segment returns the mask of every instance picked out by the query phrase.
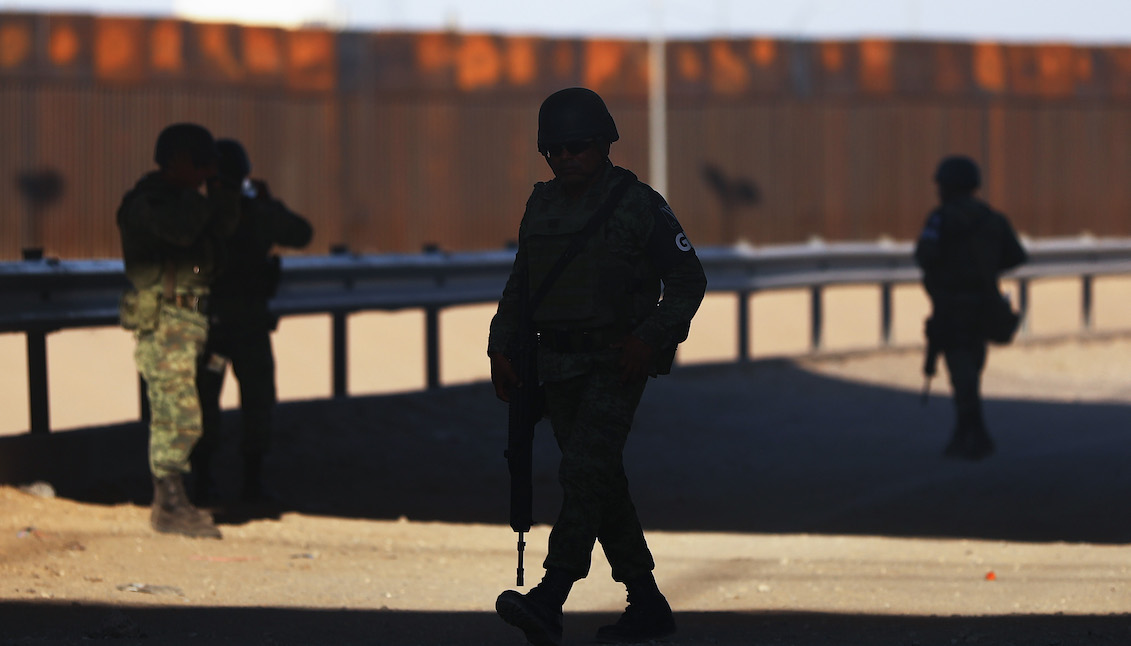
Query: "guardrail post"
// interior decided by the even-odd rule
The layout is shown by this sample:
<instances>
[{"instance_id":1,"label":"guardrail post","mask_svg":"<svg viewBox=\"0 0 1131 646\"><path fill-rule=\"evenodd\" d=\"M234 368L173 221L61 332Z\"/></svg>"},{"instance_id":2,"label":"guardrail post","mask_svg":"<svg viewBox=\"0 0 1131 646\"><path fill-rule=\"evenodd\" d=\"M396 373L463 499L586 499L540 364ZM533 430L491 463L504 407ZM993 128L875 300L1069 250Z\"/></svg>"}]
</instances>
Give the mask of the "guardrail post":
<instances>
[{"instance_id":1,"label":"guardrail post","mask_svg":"<svg viewBox=\"0 0 1131 646\"><path fill-rule=\"evenodd\" d=\"M426 380L428 390L434 390L440 388L439 347L439 308L434 306L425 307L426 325Z\"/></svg>"},{"instance_id":2,"label":"guardrail post","mask_svg":"<svg viewBox=\"0 0 1131 646\"><path fill-rule=\"evenodd\" d=\"M741 290L737 293L738 299L738 360L742 363L747 363L750 359L749 302L751 293L746 290Z\"/></svg>"},{"instance_id":3,"label":"guardrail post","mask_svg":"<svg viewBox=\"0 0 1131 646\"><path fill-rule=\"evenodd\" d=\"M348 396L347 370L348 360L347 333L347 313L341 310L332 312L332 390L334 398L344 398Z\"/></svg>"},{"instance_id":4,"label":"guardrail post","mask_svg":"<svg viewBox=\"0 0 1131 646\"><path fill-rule=\"evenodd\" d=\"M30 429L31 434L46 434L50 433L48 390L46 340L46 333L41 330L28 330L26 334L28 375Z\"/></svg>"},{"instance_id":5,"label":"guardrail post","mask_svg":"<svg viewBox=\"0 0 1131 646\"><path fill-rule=\"evenodd\" d=\"M1080 278L1082 279L1081 294L1081 319L1083 330L1089 333L1093 327L1093 275L1085 274Z\"/></svg>"},{"instance_id":6,"label":"guardrail post","mask_svg":"<svg viewBox=\"0 0 1131 646\"><path fill-rule=\"evenodd\" d=\"M882 346L891 346L893 309L892 300L892 293L893 287L891 282L883 282L881 285L881 338Z\"/></svg>"},{"instance_id":7,"label":"guardrail post","mask_svg":"<svg viewBox=\"0 0 1131 646\"><path fill-rule=\"evenodd\" d=\"M822 296L822 285L814 285L810 288L811 302L811 351L816 352L821 348L822 342L823 319Z\"/></svg>"},{"instance_id":8,"label":"guardrail post","mask_svg":"<svg viewBox=\"0 0 1131 646\"><path fill-rule=\"evenodd\" d=\"M348 397L348 316L354 312L423 309L426 317L426 388L440 388L440 313L455 304L495 302L514 257L500 253L432 254L426 258L374 257L352 256L343 246L326 259L289 259L283 266L283 294L274 302L280 315L314 314L332 316L332 398ZM751 360L754 340L752 295L763 289L810 290L810 352L823 352L823 287L847 283L875 285L881 287L881 344L894 343L894 289L917 281L907 248L895 255L887 244L861 247L853 243L842 252L836 245L815 249L805 246L767 253L730 250L701 250L712 293L735 293L738 298L738 362ZM25 333L28 368L29 432L50 433L46 335L55 330L115 324L119 287L125 282L120 261L51 261L33 264L0 262L0 286L7 296L0 313L2 331ZM1095 279L1108 274L1131 275L1131 237L1111 245L1074 241L1045 245L1036 241L1030 249L1031 263L1003 280L1018 284L1017 306L1023 317L1020 338L1033 337L1029 316L1029 283L1053 277L1081 277L1080 332L1095 329ZM142 420L146 416L145 385L140 381ZM448 276L460 276L455 285L440 289ZM433 291L423 284L429 277L437 282ZM365 288L354 292L354 281L363 281Z\"/></svg>"},{"instance_id":9,"label":"guardrail post","mask_svg":"<svg viewBox=\"0 0 1131 646\"><path fill-rule=\"evenodd\" d=\"M1020 333L1024 336L1028 336L1030 330L1028 313L1029 297L1029 280L1026 278L1018 278L1018 306L1022 319Z\"/></svg>"}]
</instances>

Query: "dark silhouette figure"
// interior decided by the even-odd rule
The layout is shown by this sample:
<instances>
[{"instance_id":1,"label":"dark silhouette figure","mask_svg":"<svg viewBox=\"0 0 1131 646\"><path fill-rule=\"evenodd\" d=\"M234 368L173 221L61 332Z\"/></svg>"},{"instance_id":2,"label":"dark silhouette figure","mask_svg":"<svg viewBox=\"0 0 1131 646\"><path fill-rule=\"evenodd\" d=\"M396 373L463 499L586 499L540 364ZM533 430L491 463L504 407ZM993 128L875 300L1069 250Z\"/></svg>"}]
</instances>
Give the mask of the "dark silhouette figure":
<instances>
[{"instance_id":1,"label":"dark silhouette figure","mask_svg":"<svg viewBox=\"0 0 1131 646\"><path fill-rule=\"evenodd\" d=\"M952 387L956 419L953 435L945 450L946 456L976 460L992 455L994 447L983 418L980 385L981 374L985 365L988 340L1007 341L1018 323L999 290L998 281L1000 273L1024 263L1027 257L1008 219L974 196L981 184L979 167L968 157L953 156L942 160L935 173L940 205L929 214L915 249L915 259L923 271L923 283L932 303L932 314L927 323L928 348L944 355ZM930 377L930 356L926 371Z\"/></svg>"},{"instance_id":2,"label":"dark silhouette figure","mask_svg":"<svg viewBox=\"0 0 1131 646\"><path fill-rule=\"evenodd\" d=\"M249 179L251 165L243 146L233 139L217 140L219 175L241 186L240 213L235 232L225 240L226 267L212 283L209 333L196 375L203 411L203 435L192 456L197 499L213 499L216 493L212 462L221 440L220 396L227 365L231 365L239 384L242 431L242 496L245 501L264 502L269 499L262 482L263 459L269 449L276 401L275 368L270 336L278 321L267 304L276 291L280 270L279 258L270 253L275 245L296 248L308 245L314 232L307 220L291 211L279 200L273 197L264 181Z\"/></svg>"},{"instance_id":3,"label":"dark silhouette figure","mask_svg":"<svg viewBox=\"0 0 1131 646\"><path fill-rule=\"evenodd\" d=\"M599 629L597 639L606 642L648 641L676 631L671 609L652 575L654 564L632 501L623 464L623 448L649 375L666 374L704 294L706 281L700 261L665 199L626 170L612 165L608 157L611 144L619 138L612 116L598 94L583 88L570 88L554 93L543 102L538 116L538 147L554 174L554 180L536 185L521 222L515 262L491 326L488 350L496 396L508 402L521 384L512 359L524 318L537 330L537 380L544 383L546 409L561 455L559 478L563 491L563 504L550 536L543 580L526 595L508 589L497 598L496 609L504 621L521 629L533 644L560 644L562 633L562 608L574 582L588 575L594 542L599 541L611 565L613 578L627 586L629 605L616 624Z\"/></svg>"}]
</instances>

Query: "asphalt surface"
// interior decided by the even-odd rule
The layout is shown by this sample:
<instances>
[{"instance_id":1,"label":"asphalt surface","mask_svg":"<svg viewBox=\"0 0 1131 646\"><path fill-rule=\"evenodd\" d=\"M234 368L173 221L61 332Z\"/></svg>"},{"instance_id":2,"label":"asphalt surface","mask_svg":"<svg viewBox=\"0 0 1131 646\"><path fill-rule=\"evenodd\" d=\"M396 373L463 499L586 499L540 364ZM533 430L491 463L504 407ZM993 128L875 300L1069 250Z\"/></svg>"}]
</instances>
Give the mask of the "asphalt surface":
<instances>
[{"instance_id":1,"label":"asphalt surface","mask_svg":"<svg viewBox=\"0 0 1131 646\"><path fill-rule=\"evenodd\" d=\"M1123 508L1131 490L1130 401L1116 396L1093 401L1066 391L1058 396L989 396L985 410L999 452L975 463L942 458L952 417L945 385L923 406L916 388L845 378L807 363L781 360L738 365L684 367L648 386L625 459L638 509L649 533L657 535L658 577L670 563L668 582L682 629L670 644L1131 644L1131 590L1124 547L1131 539L1131 524ZM505 408L485 383L436 392L285 404L280 407L278 441L266 469L288 515L418 525L426 542L431 524L466 529L469 542L482 526L506 527ZM153 605L22 600L10 595L0 602L0 645L72 643L50 631L62 621L87 626L74 643L113 638L114 643L397 644L523 643L489 611L494 580L474 584L483 609L453 609L441 593L432 607L300 607L272 607L270 600L237 608L175 602ZM1028 547L1035 551L1016 562L1037 572L1011 590L1016 605L971 593L963 604L937 603L938 578L970 553L989 554L987 563ZM145 471L123 466L57 480L61 497L88 503L145 506L149 497ZM818 601L790 602L803 596L758 599L758 594L826 580L859 578L871 568L898 570L892 596L882 603L870 603L866 583L827 588ZM557 510L556 450L544 424L536 448L535 515L543 532ZM583 643L623 600L614 589L582 600L568 618L567 643ZM143 430L127 426L81 432L123 438L118 465L144 465ZM909 371L891 382L917 383L918 355L907 354L870 369ZM218 512L220 522L255 529L263 519L234 507ZM1079 599L1062 607L1026 595L1055 595L1059 585ZM1044 367L1014 357L1022 381ZM963 563L970 578L980 580L988 567L980 560ZM1120 366L1129 344L1121 342L1105 355ZM1074 558L1089 562L1087 571L1064 575ZM744 591L724 598L690 591L733 589ZM501 545L497 557L511 569L509 545ZM539 573L536 548L528 563L530 578ZM904 559L913 559L920 570L899 570ZM802 579L788 568L808 562ZM223 484L229 494L236 488L234 475ZM793 560L773 556L801 549ZM1073 347L1056 356L1071 362Z\"/></svg>"}]
</instances>

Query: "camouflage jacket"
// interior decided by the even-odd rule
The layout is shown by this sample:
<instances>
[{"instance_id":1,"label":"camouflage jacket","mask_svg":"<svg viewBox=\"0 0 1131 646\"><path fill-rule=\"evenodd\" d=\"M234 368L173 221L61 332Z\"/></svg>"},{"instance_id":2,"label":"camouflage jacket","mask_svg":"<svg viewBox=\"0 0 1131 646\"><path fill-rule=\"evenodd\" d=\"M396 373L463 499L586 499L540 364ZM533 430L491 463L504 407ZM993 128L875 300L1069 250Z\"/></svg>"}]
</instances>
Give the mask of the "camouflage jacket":
<instances>
[{"instance_id":1,"label":"camouflage jacket","mask_svg":"<svg viewBox=\"0 0 1131 646\"><path fill-rule=\"evenodd\" d=\"M223 262L222 238L232 233L238 213L238 189L217 186L207 197L197 191L172 187L155 171L141 178L134 188L126 193L117 212L117 223L120 230L125 271L135 290L162 289L165 266L173 267L176 290L206 291Z\"/></svg>"},{"instance_id":2,"label":"camouflage jacket","mask_svg":"<svg viewBox=\"0 0 1131 646\"><path fill-rule=\"evenodd\" d=\"M514 264L489 331L488 353L507 352L519 326L520 289L535 293L546 270L555 263L568 240L597 212L614 186L625 180L630 185L605 224L587 240L584 250L567 267L532 314L538 330L581 330L608 328L631 334L658 351L672 348L686 338L691 320L705 295L706 280L701 263L666 200L630 172L609 163L583 197L573 201L564 195L557 180L537 184L528 200L519 231L519 243ZM558 353L541 346L538 353L540 377L547 380L563 379L587 372L595 362L604 358L600 352Z\"/></svg>"}]
</instances>

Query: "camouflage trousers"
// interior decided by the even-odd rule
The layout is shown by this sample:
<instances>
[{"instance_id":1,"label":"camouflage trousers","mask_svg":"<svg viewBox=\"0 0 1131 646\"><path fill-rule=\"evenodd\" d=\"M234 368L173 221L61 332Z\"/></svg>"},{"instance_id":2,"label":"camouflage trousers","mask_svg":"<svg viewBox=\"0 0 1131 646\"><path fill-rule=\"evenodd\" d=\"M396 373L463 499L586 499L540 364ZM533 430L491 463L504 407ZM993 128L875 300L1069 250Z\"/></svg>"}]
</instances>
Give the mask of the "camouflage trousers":
<instances>
[{"instance_id":1,"label":"camouflage trousers","mask_svg":"<svg viewBox=\"0 0 1131 646\"><path fill-rule=\"evenodd\" d=\"M611 567L613 579L621 582L652 572L654 564L632 501L623 464L623 452L634 414L644 390L646 379L620 384L620 372L613 360L600 364L589 373L561 381L546 382L546 403L555 438L562 454L558 477L563 491L562 508L551 532L545 567L560 569L583 579L589 572L594 541L599 541Z\"/></svg>"},{"instance_id":2,"label":"camouflage trousers","mask_svg":"<svg viewBox=\"0 0 1131 646\"><path fill-rule=\"evenodd\" d=\"M201 409L196 384L197 360L207 335L207 320L204 315L168 304L162 304L158 323L155 330L136 334L135 363L146 384L150 410L149 460L151 473L158 478L190 472L190 453L202 433Z\"/></svg>"}]
</instances>

